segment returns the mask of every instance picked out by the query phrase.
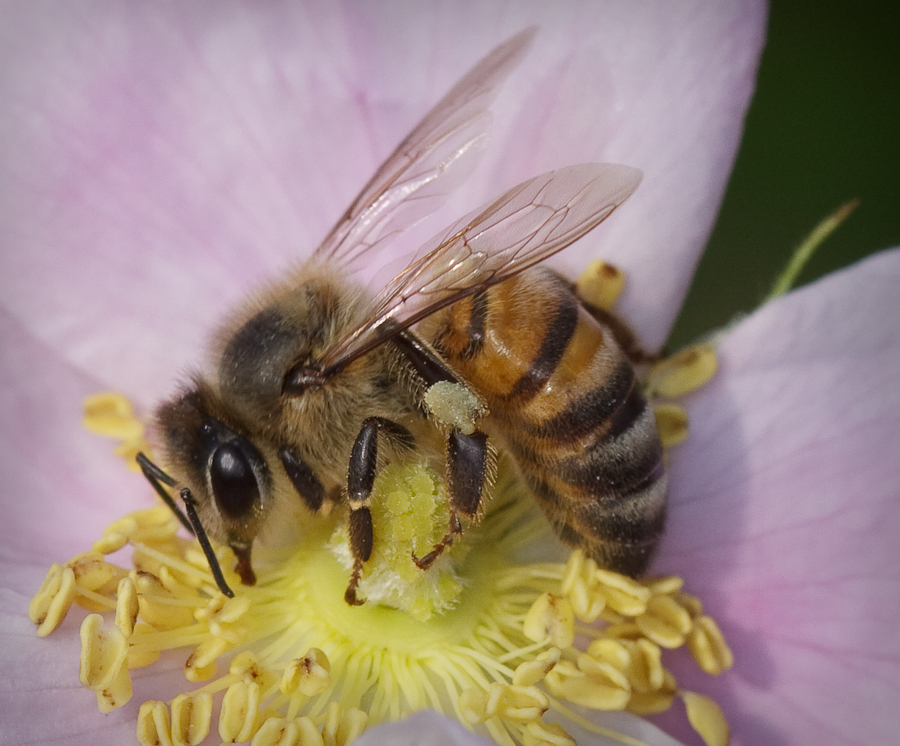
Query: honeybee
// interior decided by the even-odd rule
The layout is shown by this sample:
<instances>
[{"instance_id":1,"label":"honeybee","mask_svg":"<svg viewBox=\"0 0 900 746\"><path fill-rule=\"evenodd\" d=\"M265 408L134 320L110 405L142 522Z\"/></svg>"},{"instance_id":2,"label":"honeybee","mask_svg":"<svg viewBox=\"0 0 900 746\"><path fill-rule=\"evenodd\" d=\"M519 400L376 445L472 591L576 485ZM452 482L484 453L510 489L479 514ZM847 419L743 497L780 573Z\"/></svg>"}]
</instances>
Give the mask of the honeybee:
<instances>
[{"instance_id":1,"label":"honeybee","mask_svg":"<svg viewBox=\"0 0 900 746\"><path fill-rule=\"evenodd\" d=\"M418 217L437 206L440 184L458 181L487 137L488 106L531 42L531 29L502 44L481 61L431 110L381 166L314 253L295 272L246 302L223 326L212 352L212 372L195 376L156 412L155 427L171 477L141 454L138 459L147 478L200 541L221 591L232 596L206 535L232 547L242 584L255 583L250 550L278 498L296 500L315 514L346 503L349 543L354 565L344 598L358 605L357 587L374 542L370 499L376 474L387 460L408 456L437 459L443 467L450 518L444 537L415 564L426 570L479 514L492 485L496 448L508 452L559 536L605 566L634 575L644 570L663 528L666 486L659 435L631 364L605 314L581 302L572 285L538 263L577 240L603 221L636 189L642 174L635 168L611 164L581 164L540 175L513 188L457 222L423 246L406 268L373 297L354 281L349 267L401 226L404 211L414 207ZM442 411L432 394L444 386L461 395L462 414ZM184 501L185 516L165 489L174 487Z\"/></svg>"}]
</instances>

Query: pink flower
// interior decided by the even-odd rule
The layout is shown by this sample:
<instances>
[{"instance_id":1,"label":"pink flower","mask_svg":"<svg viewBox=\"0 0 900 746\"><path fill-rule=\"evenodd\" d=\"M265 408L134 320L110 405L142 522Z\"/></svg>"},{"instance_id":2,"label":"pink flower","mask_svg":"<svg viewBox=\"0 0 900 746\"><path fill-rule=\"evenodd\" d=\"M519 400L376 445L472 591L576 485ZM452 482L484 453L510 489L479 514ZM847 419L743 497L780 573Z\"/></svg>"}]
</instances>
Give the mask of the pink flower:
<instances>
[{"instance_id":1,"label":"pink flower","mask_svg":"<svg viewBox=\"0 0 900 746\"><path fill-rule=\"evenodd\" d=\"M0 730L11 743L129 743L141 699L170 696L164 685L180 672L181 660L170 658L136 678L134 703L102 718L77 682L77 622L70 619L54 637L38 641L24 611L48 564L83 550L111 519L150 500L146 485L80 426L80 400L97 390L120 389L145 408L169 392L182 369L200 359L204 337L218 316L253 286L314 246L377 165L412 124L475 60L504 38L533 23L541 26L534 47L497 100L492 145L482 166L419 238L523 178L570 163L614 160L644 169L644 184L612 221L558 258L570 275L598 254L624 268L630 281L620 307L650 347L662 342L684 294L730 169L761 43L764 8L756 1L720 3L515 3L395 5L252 3L32 3L6 6L0 26L0 131L3 139L0 214L6 245L0 256L0 403L0 453L6 501L0 535L3 695ZM706 601L736 651L736 668L718 680L694 680L686 669L679 680L685 687L714 694L729 715L736 744L887 743L899 724L891 706L900 688L900 593L893 538L900 532L900 396L893 384L900 359L896 293L900 255L892 251L777 301L730 330L721 344L721 375L689 401L692 437L672 455L671 523L656 569L679 572ZM424 730L453 727L428 714L373 731L361 743L421 743Z\"/></svg>"}]
</instances>

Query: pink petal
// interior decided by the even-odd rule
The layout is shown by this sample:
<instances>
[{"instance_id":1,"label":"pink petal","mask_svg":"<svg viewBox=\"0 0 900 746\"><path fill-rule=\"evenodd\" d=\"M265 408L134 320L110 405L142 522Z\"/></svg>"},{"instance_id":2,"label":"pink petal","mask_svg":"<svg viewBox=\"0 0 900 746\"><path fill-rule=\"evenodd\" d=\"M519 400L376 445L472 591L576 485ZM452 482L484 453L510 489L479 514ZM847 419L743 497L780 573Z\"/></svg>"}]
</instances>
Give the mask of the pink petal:
<instances>
[{"instance_id":1,"label":"pink petal","mask_svg":"<svg viewBox=\"0 0 900 746\"><path fill-rule=\"evenodd\" d=\"M900 390L896 384L900 365L900 249L879 255L764 307L728 333L721 347L721 374L690 401L691 437L672 455L671 521L656 569L681 573L722 625L737 658L734 670L717 682L685 673L681 685L714 693L734 725L734 744L865 744L894 742L900 721L895 710L900 690L900 573L897 562L900 531Z\"/></svg>"},{"instance_id":2,"label":"pink petal","mask_svg":"<svg viewBox=\"0 0 900 746\"><path fill-rule=\"evenodd\" d=\"M650 345L660 342L669 327L716 209L740 131L762 37L764 7L760 0L738 3L653 3L483 4L462 15L452 2L413 6L243 3L239 2L27 4L7 5L0 28L0 126L4 134L0 212L10 249L0 255L3 305L71 364L148 404L169 391L174 373L193 362L215 320L251 287L315 245L373 169L430 104L483 53L530 23L542 26L536 45L498 104L493 152L462 198L427 233L514 182L546 169L586 160L621 160L644 168L648 175L638 197L581 251L605 254L624 266L633 280L624 306ZM561 262L573 272L583 267L585 255L572 251Z\"/></svg>"}]
</instances>

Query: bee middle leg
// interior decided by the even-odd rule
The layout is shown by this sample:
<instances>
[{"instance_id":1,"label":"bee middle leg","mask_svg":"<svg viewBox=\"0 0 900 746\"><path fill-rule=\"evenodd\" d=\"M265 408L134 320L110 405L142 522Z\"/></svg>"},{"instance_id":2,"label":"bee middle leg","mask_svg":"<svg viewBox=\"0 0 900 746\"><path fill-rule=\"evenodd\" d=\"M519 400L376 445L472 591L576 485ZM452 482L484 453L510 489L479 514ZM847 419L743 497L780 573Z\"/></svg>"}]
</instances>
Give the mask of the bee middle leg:
<instances>
[{"instance_id":1,"label":"bee middle leg","mask_svg":"<svg viewBox=\"0 0 900 746\"><path fill-rule=\"evenodd\" d=\"M374 541L374 530L370 506L370 499L377 470L378 442L380 434L408 447L413 445L413 437L408 429L390 420L380 417L365 418L352 448L348 471L348 493L350 506L349 525L349 544L354 563L351 579L345 594L345 601L351 605L361 605L365 601L357 597L357 588L360 581L363 564L370 559Z\"/></svg>"},{"instance_id":2,"label":"bee middle leg","mask_svg":"<svg viewBox=\"0 0 900 746\"><path fill-rule=\"evenodd\" d=\"M477 430L470 434L466 434L454 427L451 431L447 444L447 483L449 491L450 511L449 525L445 535L422 559L413 555L413 560L420 569L428 569L435 561L453 542L463 532L460 515L472 519L476 517L480 508L486 484L489 480L491 454L486 434Z\"/></svg>"}]
</instances>

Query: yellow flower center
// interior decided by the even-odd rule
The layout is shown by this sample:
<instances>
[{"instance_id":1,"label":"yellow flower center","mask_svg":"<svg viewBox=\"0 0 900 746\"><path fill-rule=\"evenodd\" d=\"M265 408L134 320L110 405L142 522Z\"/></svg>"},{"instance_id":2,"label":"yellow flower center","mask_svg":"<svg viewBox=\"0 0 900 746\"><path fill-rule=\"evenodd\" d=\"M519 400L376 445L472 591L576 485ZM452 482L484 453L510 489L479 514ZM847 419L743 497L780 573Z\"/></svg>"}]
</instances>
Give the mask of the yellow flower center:
<instances>
[{"instance_id":1,"label":"yellow flower center","mask_svg":"<svg viewBox=\"0 0 900 746\"><path fill-rule=\"evenodd\" d=\"M185 651L184 676L197 687L168 701L145 701L138 714L137 739L142 744L200 744L212 730L213 697L221 698L218 733L223 742L251 742L256 746L324 744L344 746L369 726L429 708L459 720L504 745L575 744L562 725L543 721L547 711L631 745L639 742L589 722L579 710L625 710L640 715L664 711L680 696L691 723L709 745L727 744L729 730L719 709L709 698L681 690L663 663L663 651L686 645L703 671L717 675L731 666L733 659L718 627L676 576L637 581L600 568L577 550L564 562L522 562L523 550L551 537L544 518L521 492L511 469L503 469L486 517L425 573L410 559L434 546L448 523L441 477L416 463L388 466L378 478L373 499L376 550L365 568L358 590L366 604L352 607L343 600L352 564L340 511L312 525L297 546L287 549L254 549L257 585L241 587L229 548L215 550L235 597L228 599L219 591L197 542L179 536L179 523L165 505L138 511L112 523L91 550L51 569L28 610L42 637L56 629L74 602L91 612L81 626L80 678L105 713L131 700L131 670L153 664L165 650ZM143 428L122 396L103 394L86 401L86 426L121 440L120 452L128 456L145 448ZM715 369L715 352L705 346L659 365L649 374L652 389L674 397L702 383ZM686 433L686 414L670 403L656 410L665 444L677 443ZM600 280L611 273L595 267ZM122 550L122 563L109 561Z\"/></svg>"}]
</instances>

